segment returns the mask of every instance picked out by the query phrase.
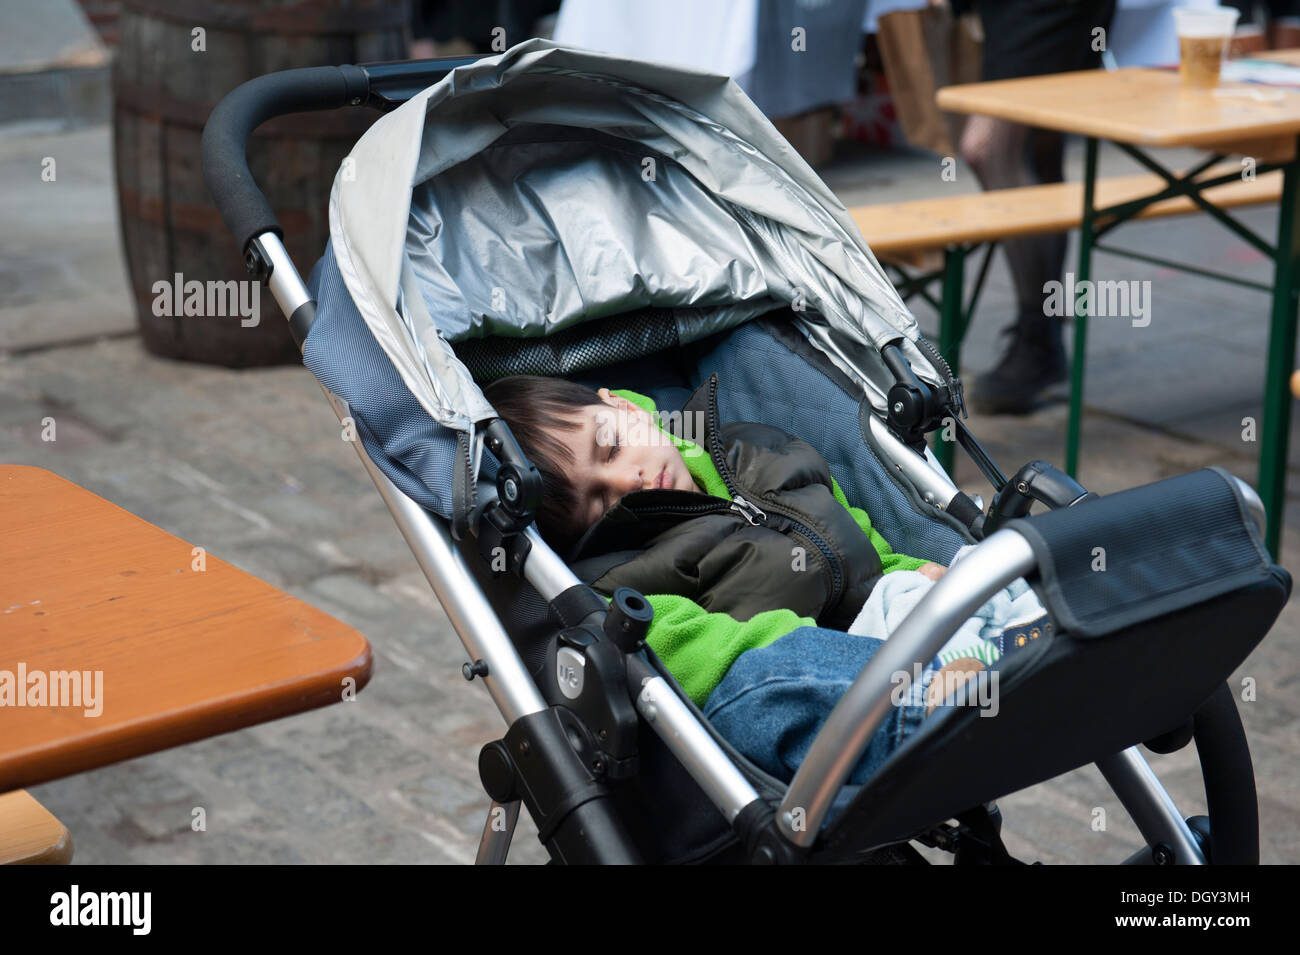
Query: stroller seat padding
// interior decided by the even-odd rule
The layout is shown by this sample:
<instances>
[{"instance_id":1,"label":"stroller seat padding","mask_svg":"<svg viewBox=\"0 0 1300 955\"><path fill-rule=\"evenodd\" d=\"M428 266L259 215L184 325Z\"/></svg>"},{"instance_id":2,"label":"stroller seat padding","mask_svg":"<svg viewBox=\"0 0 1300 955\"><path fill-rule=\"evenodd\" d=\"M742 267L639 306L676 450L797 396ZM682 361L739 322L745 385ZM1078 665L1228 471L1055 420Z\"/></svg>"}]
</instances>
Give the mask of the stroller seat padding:
<instances>
[{"instance_id":1,"label":"stroller seat padding","mask_svg":"<svg viewBox=\"0 0 1300 955\"><path fill-rule=\"evenodd\" d=\"M1232 591L1266 576L1272 563L1233 477L1221 468L1209 467L1036 516L1009 521L1007 526L1022 534L1034 549L1039 569L1037 593L1059 626L1076 638L1099 636Z\"/></svg>"}]
</instances>

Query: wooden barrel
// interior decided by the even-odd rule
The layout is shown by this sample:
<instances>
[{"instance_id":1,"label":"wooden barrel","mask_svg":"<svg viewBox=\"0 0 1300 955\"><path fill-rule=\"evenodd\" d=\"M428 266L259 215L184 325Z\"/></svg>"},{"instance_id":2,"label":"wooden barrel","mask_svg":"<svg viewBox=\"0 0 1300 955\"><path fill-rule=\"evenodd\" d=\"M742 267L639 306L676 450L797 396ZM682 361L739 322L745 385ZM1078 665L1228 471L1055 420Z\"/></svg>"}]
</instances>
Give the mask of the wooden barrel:
<instances>
[{"instance_id":1,"label":"wooden barrel","mask_svg":"<svg viewBox=\"0 0 1300 955\"><path fill-rule=\"evenodd\" d=\"M241 286L239 303L224 282L248 280L239 249L221 219L203 179L200 152L201 129L218 101L242 82L267 73L296 67L384 61L407 58L409 0L124 0L113 75L114 147L122 238L144 344L157 355L240 367L300 361L285 319L267 290ZM285 116L268 122L249 140L248 165L285 229L284 243L304 280L328 242L328 196L338 165L379 113L366 108Z\"/></svg>"}]
</instances>

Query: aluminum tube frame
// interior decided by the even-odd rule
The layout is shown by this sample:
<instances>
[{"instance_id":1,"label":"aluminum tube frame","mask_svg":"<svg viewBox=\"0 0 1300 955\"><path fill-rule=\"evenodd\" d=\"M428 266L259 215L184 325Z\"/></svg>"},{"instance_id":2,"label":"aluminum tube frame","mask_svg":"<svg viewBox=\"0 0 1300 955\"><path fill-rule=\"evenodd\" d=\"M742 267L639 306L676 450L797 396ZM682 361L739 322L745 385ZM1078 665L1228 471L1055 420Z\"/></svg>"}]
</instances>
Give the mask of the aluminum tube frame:
<instances>
[{"instance_id":1,"label":"aluminum tube frame","mask_svg":"<svg viewBox=\"0 0 1300 955\"><path fill-rule=\"evenodd\" d=\"M523 531L531 545L523 566L523 576L545 600L550 601L569 588L582 582L541 536L534 522Z\"/></svg>"},{"instance_id":2,"label":"aluminum tube frame","mask_svg":"<svg viewBox=\"0 0 1300 955\"><path fill-rule=\"evenodd\" d=\"M509 726L521 717L546 709L547 705L490 603L487 599L456 548L447 525L431 516L427 511L396 487L368 455L360 440L352 443L451 622L471 660L484 660L489 672L481 679ZM348 406L343 400L321 386L340 421L348 416Z\"/></svg>"},{"instance_id":3,"label":"aluminum tube frame","mask_svg":"<svg viewBox=\"0 0 1300 955\"><path fill-rule=\"evenodd\" d=\"M1130 814L1149 847L1163 843L1173 851L1176 865L1203 865L1207 863L1199 842L1149 765L1137 748L1133 746L1096 762L1097 767Z\"/></svg>"},{"instance_id":4,"label":"aluminum tube frame","mask_svg":"<svg viewBox=\"0 0 1300 955\"><path fill-rule=\"evenodd\" d=\"M924 458L909 448L891 432L888 426L873 413L868 415L871 436L885 451L889 460L887 464L901 473L918 492L922 498L933 506L946 510L948 505L960 491L942 468L932 451L927 446Z\"/></svg>"},{"instance_id":5,"label":"aluminum tube frame","mask_svg":"<svg viewBox=\"0 0 1300 955\"><path fill-rule=\"evenodd\" d=\"M265 232L253 239L252 245L256 246L272 270L267 281L271 291L286 319L290 318L301 305L312 300L310 294L278 236L272 232Z\"/></svg>"},{"instance_id":6,"label":"aluminum tube frame","mask_svg":"<svg viewBox=\"0 0 1300 955\"><path fill-rule=\"evenodd\" d=\"M504 865L506 860L519 815L521 802L516 800L503 804L494 800L489 807L475 861L475 865ZM500 817L499 813L504 815L504 828L497 828L495 824Z\"/></svg>"},{"instance_id":7,"label":"aluminum tube frame","mask_svg":"<svg viewBox=\"0 0 1300 955\"><path fill-rule=\"evenodd\" d=\"M662 677L645 679L634 701L638 711L730 824L745 806L760 798L749 781ZM544 598L548 600L581 581L541 537L534 524L524 530L532 544L523 566L524 576Z\"/></svg>"},{"instance_id":8,"label":"aluminum tube frame","mask_svg":"<svg viewBox=\"0 0 1300 955\"><path fill-rule=\"evenodd\" d=\"M662 677L645 679L634 701L638 711L728 821L732 822L742 809L760 797L749 781ZM545 599L549 600L580 581L542 538L534 523L524 531L532 544L523 566L524 576ZM482 482L479 489L485 497L495 496L495 488Z\"/></svg>"},{"instance_id":9,"label":"aluminum tube frame","mask_svg":"<svg viewBox=\"0 0 1300 955\"><path fill-rule=\"evenodd\" d=\"M642 716L661 738L730 824L746 806L760 798L756 790L661 676L644 680L635 705Z\"/></svg>"},{"instance_id":10,"label":"aluminum tube frame","mask_svg":"<svg viewBox=\"0 0 1300 955\"><path fill-rule=\"evenodd\" d=\"M893 704L891 698L894 687L910 688L914 665L923 665L932 659L962 623L999 590L1035 569L1037 563L1029 541L1012 529L1003 528L981 542L965 558L947 571L864 667L829 716L794 777L778 813L779 830L796 845L807 847L815 843L834 799ZM802 810L802 824L795 828L795 809Z\"/></svg>"},{"instance_id":11,"label":"aluminum tube frame","mask_svg":"<svg viewBox=\"0 0 1300 955\"><path fill-rule=\"evenodd\" d=\"M450 620L471 660L484 660L489 671L482 681L509 726L520 717L546 709L546 703L496 614L464 562L445 523L437 520L396 486L371 458L360 440L352 442L359 457ZM287 321L302 304L313 300L280 239L268 231L252 240L273 268L267 284ZM341 423L351 415L347 403L322 385L323 392Z\"/></svg>"}]
</instances>

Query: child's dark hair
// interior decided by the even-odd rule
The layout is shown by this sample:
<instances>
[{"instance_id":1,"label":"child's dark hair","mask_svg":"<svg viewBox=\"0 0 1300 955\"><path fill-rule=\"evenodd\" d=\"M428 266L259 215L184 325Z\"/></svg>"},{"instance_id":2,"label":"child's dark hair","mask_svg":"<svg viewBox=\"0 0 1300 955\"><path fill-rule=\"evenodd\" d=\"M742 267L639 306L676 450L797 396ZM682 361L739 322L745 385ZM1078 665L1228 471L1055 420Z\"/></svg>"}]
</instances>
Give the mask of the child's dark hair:
<instances>
[{"instance_id":1,"label":"child's dark hair","mask_svg":"<svg viewBox=\"0 0 1300 955\"><path fill-rule=\"evenodd\" d=\"M572 515L576 512L577 500L570 484L564 477L576 464L568 447L554 437L553 431L576 431L579 425L574 416L584 407L605 404L592 388L562 379L527 375L515 375L493 381L482 388L484 395L508 426L528 459L538 468L543 480L543 497L537 516L537 526L549 544L561 552L567 551L577 540L584 528L573 527Z\"/></svg>"}]
</instances>

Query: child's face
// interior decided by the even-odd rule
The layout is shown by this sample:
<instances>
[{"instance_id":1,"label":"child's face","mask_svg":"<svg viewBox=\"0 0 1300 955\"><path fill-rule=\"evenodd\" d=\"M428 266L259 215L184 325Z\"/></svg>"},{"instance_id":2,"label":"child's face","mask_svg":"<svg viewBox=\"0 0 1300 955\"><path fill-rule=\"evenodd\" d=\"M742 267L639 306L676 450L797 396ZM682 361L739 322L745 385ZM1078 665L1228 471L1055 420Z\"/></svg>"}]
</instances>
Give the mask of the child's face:
<instances>
[{"instance_id":1,"label":"child's face","mask_svg":"<svg viewBox=\"0 0 1300 955\"><path fill-rule=\"evenodd\" d=\"M623 495L640 489L660 488L699 491L678 449L658 427L651 415L632 403L601 388L598 393L606 404L584 407L574 416L580 427L575 431L558 431L553 435L572 452L575 464L568 476L578 501L574 516L575 527L585 529L591 526Z\"/></svg>"}]
</instances>

